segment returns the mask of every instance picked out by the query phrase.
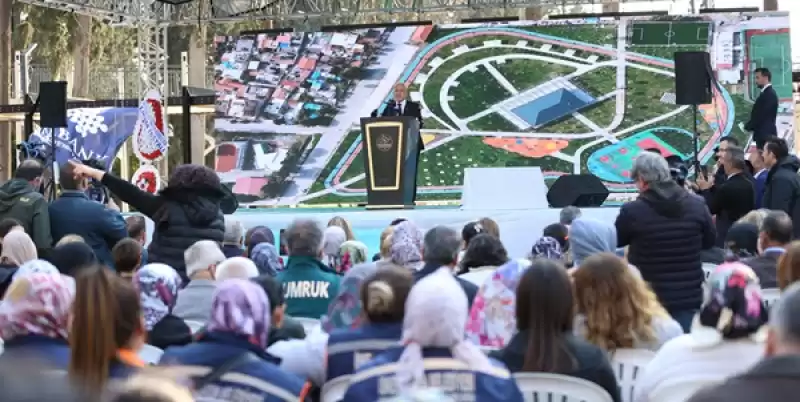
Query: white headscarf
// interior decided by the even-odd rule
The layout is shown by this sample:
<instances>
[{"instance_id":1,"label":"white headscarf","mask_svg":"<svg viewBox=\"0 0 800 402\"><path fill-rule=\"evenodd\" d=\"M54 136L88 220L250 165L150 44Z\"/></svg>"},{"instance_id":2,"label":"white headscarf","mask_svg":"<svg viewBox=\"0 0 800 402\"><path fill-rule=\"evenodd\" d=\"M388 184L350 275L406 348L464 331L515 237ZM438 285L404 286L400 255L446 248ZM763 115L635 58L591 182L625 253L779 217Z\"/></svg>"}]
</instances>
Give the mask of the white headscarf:
<instances>
[{"instance_id":1,"label":"white headscarf","mask_svg":"<svg viewBox=\"0 0 800 402\"><path fill-rule=\"evenodd\" d=\"M425 385L425 376L422 347L441 347L450 349L454 359L462 361L474 370L488 370L492 368L492 364L479 348L463 339L468 313L468 301L465 293L450 271L445 268L441 268L417 282L412 288L406 300L402 342L406 346L398 362L397 379L399 390L406 391Z\"/></svg>"},{"instance_id":2,"label":"white headscarf","mask_svg":"<svg viewBox=\"0 0 800 402\"><path fill-rule=\"evenodd\" d=\"M47 274L55 275L60 273L56 267L49 262L44 260L39 259L35 259L22 264L14 274L13 277L15 279L19 277L25 277L36 273Z\"/></svg>"},{"instance_id":3,"label":"white headscarf","mask_svg":"<svg viewBox=\"0 0 800 402\"><path fill-rule=\"evenodd\" d=\"M335 226L331 226L326 228L323 234L323 253L327 259L324 261L334 269L338 264L338 259L341 246L347 239L346 232L341 227Z\"/></svg>"}]
</instances>

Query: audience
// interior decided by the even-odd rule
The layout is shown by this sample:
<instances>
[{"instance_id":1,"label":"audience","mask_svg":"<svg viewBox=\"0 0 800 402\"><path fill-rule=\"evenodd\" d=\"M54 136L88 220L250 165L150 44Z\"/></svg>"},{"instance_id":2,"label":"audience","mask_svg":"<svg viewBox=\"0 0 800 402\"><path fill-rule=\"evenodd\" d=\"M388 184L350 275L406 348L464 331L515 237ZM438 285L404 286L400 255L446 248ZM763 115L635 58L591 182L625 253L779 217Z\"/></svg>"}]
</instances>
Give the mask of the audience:
<instances>
[{"instance_id":1,"label":"audience","mask_svg":"<svg viewBox=\"0 0 800 402\"><path fill-rule=\"evenodd\" d=\"M264 242L255 246L249 254L249 258L254 262L260 275L266 275L275 276L284 269L283 264L277 250L274 245Z\"/></svg>"},{"instance_id":2,"label":"audience","mask_svg":"<svg viewBox=\"0 0 800 402\"><path fill-rule=\"evenodd\" d=\"M538 372L559 374L577 377L597 384L609 393L615 402L621 402L619 387L614 373L603 350L573 335L574 310L573 289L564 266L556 261L547 259L536 259L520 278L516 294L516 326L517 332L503 349L490 353L490 356L502 361L512 372Z\"/></svg>"},{"instance_id":3,"label":"audience","mask_svg":"<svg viewBox=\"0 0 800 402\"><path fill-rule=\"evenodd\" d=\"M340 216L335 216L328 221L327 227L331 227L335 226L339 227L344 230L346 237L346 241L351 241L356 240L355 236L353 232L351 224L344 218Z\"/></svg>"},{"instance_id":4,"label":"audience","mask_svg":"<svg viewBox=\"0 0 800 402\"><path fill-rule=\"evenodd\" d=\"M2 238L7 234L12 231L17 230L23 231L25 230L21 223L17 220L13 218L6 218L1 220L0 221L0 252L2 249Z\"/></svg>"},{"instance_id":5,"label":"audience","mask_svg":"<svg viewBox=\"0 0 800 402\"><path fill-rule=\"evenodd\" d=\"M390 240L390 256L389 260L394 264L403 267L412 271L417 271L423 268L424 263L422 254L423 240L423 232L412 222L406 220L395 225L391 233Z\"/></svg>"},{"instance_id":6,"label":"audience","mask_svg":"<svg viewBox=\"0 0 800 402\"><path fill-rule=\"evenodd\" d=\"M784 211L795 221L800 221L800 178L797 173L800 166L800 161L794 156L789 154L789 147L786 140L774 137L767 140L764 146L762 154L765 165L768 169L761 206L766 209ZM793 237L800 237L800 225L796 225L793 229Z\"/></svg>"},{"instance_id":7,"label":"audience","mask_svg":"<svg viewBox=\"0 0 800 402\"><path fill-rule=\"evenodd\" d=\"M485 232L485 230L480 222L470 222L465 225L462 229L461 234L462 245L462 249L466 250L469 245L471 240L476 236L480 234Z\"/></svg>"},{"instance_id":8,"label":"audience","mask_svg":"<svg viewBox=\"0 0 800 402\"><path fill-rule=\"evenodd\" d=\"M758 277L761 288L774 288L778 287L777 278L777 265L779 260L786 250L785 249L792 239L792 222L790 217L783 211L772 211L768 213L760 227L758 241L759 255L741 261L746 265L750 266Z\"/></svg>"},{"instance_id":9,"label":"audience","mask_svg":"<svg viewBox=\"0 0 800 402\"><path fill-rule=\"evenodd\" d=\"M290 396L295 400L303 401L307 396L308 388L301 379L280 369L278 360L266 352L271 322L269 301L263 289L250 281L239 279L230 279L217 285L212 302L212 310L207 330L195 343L180 347L172 347L166 350L161 360L162 364L191 366L187 367L175 367L176 372L184 371L195 380L194 385L197 398L213 400L228 400L231 395L237 395L244 400L288 400ZM240 373L264 382L269 385L256 388L248 386L246 382L222 381L218 378L198 378L201 374L190 367L201 367L213 370L222 370L229 373Z\"/></svg>"},{"instance_id":10,"label":"audience","mask_svg":"<svg viewBox=\"0 0 800 402\"><path fill-rule=\"evenodd\" d=\"M463 339L468 310L468 301L452 274L443 268L422 278L411 288L405 306L401 347L388 350L359 367L351 378L343 400L350 402L370 402L398 396L429 384L428 376L444 379L458 375L472 377L470 382L475 387L461 387L459 381L441 381L438 385L444 393L457 400L500 401L520 402L524 400L518 387L508 371L500 365L493 363L479 348ZM450 228L457 247L460 243L458 235ZM458 246L450 258L455 260Z\"/></svg>"},{"instance_id":11,"label":"audience","mask_svg":"<svg viewBox=\"0 0 800 402\"><path fill-rule=\"evenodd\" d=\"M499 226L495 220L485 217L478 220L478 222L482 227L485 233L493 236L500 239L500 233Z\"/></svg>"},{"instance_id":12,"label":"audience","mask_svg":"<svg viewBox=\"0 0 800 402\"><path fill-rule=\"evenodd\" d=\"M55 247L57 247L68 244L73 243L86 243L85 239L81 236L76 234L68 234L64 236L57 242L56 241Z\"/></svg>"},{"instance_id":13,"label":"audience","mask_svg":"<svg viewBox=\"0 0 800 402\"><path fill-rule=\"evenodd\" d=\"M251 279L257 277L259 274L258 268L251 259L243 257L233 257L220 262L215 271L215 279L220 282L230 279Z\"/></svg>"},{"instance_id":14,"label":"audience","mask_svg":"<svg viewBox=\"0 0 800 402\"><path fill-rule=\"evenodd\" d=\"M783 292L781 298L771 310L764 358L745 371L694 395L688 402L741 402L764 401L790 401L795 399L800 391L800 330L800 285L794 284Z\"/></svg>"},{"instance_id":15,"label":"audience","mask_svg":"<svg viewBox=\"0 0 800 402\"><path fill-rule=\"evenodd\" d=\"M560 212L559 220L559 224L569 227L576 219L580 218L582 214L580 208L573 206L568 206L563 208Z\"/></svg>"},{"instance_id":16,"label":"audience","mask_svg":"<svg viewBox=\"0 0 800 402\"><path fill-rule=\"evenodd\" d=\"M455 273L457 258L461 244L457 233L451 228L444 226L438 226L431 229L425 234L423 251L424 257L424 266L419 271L413 271L415 280L418 281L425 277L438 271L443 268L452 275ZM468 307L471 307L478 290L478 287L473 283L465 279L454 277L462 288L468 301ZM398 230L407 223L403 223L395 228L393 238L397 236Z\"/></svg>"},{"instance_id":17,"label":"audience","mask_svg":"<svg viewBox=\"0 0 800 402\"><path fill-rule=\"evenodd\" d=\"M147 331L143 319L143 313L137 291L131 283L117 276L101 265L96 265L80 271L76 279L76 294L73 306L70 339L71 358L69 365L69 376L84 391L96 393L104 389L109 379L128 377L146 365L137 355L138 351L145 343Z\"/></svg>"},{"instance_id":18,"label":"audience","mask_svg":"<svg viewBox=\"0 0 800 402\"><path fill-rule=\"evenodd\" d=\"M145 374L138 374L128 379L114 388L110 397L106 400L109 402L194 402L195 400L189 389L183 386L163 372L154 372Z\"/></svg>"},{"instance_id":19,"label":"audience","mask_svg":"<svg viewBox=\"0 0 800 402\"><path fill-rule=\"evenodd\" d=\"M725 245L726 259L731 260L737 260L749 258L758 255L759 228L756 225L748 223L735 223L729 230L725 239Z\"/></svg>"},{"instance_id":20,"label":"audience","mask_svg":"<svg viewBox=\"0 0 800 402\"><path fill-rule=\"evenodd\" d=\"M134 282L140 294L140 300L144 316L145 327L149 344L162 349L171 346L181 346L190 343L192 339L192 332L186 323L180 318L171 313L176 302L181 282L181 278L174 269L164 264L158 263L150 263L138 270L134 278Z\"/></svg>"},{"instance_id":21,"label":"audience","mask_svg":"<svg viewBox=\"0 0 800 402\"><path fill-rule=\"evenodd\" d=\"M770 211L766 209L754 209L745 215L736 222L739 223L750 223L755 225L760 228L763 222L767 215Z\"/></svg>"},{"instance_id":22,"label":"audience","mask_svg":"<svg viewBox=\"0 0 800 402\"><path fill-rule=\"evenodd\" d=\"M248 230L245 234L245 238L244 243L246 250L247 255L249 256L255 246L262 243L268 243L276 246L273 232L269 228L265 226L257 226Z\"/></svg>"},{"instance_id":23,"label":"audience","mask_svg":"<svg viewBox=\"0 0 800 402\"><path fill-rule=\"evenodd\" d=\"M777 280L778 286L782 291L794 283L800 280L800 241L794 241L788 245L785 252L778 261L777 272Z\"/></svg>"},{"instance_id":24,"label":"audience","mask_svg":"<svg viewBox=\"0 0 800 402\"><path fill-rule=\"evenodd\" d=\"M708 296L694 322L690 333L671 340L663 346L637 379L634 402L647 402L663 386L695 386L701 381L710 385L748 369L762 357L767 318L767 310L762 299L758 279L749 267L737 262L720 265L708 278L706 291Z\"/></svg>"},{"instance_id":25,"label":"audience","mask_svg":"<svg viewBox=\"0 0 800 402\"><path fill-rule=\"evenodd\" d=\"M126 223L129 237L133 239L139 243L141 247L141 260L140 265L144 265L148 263L147 258L147 250L146 246L147 242L146 224L145 217L137 214L138 215L131 215L126 218Z\"/></svg>"},{"instance_id":26,"label":"audience","mask_svg":"<svg viewBox=\"0 0 800 402\"><path fill-rule=\"evenodd\" d=\"M223 212L220 205L228 194L222 190L219 177L215 171L205 166L189 164L180 165L172 171L166 186L156 195L144 191L126 180L82 164L71 162L75 175L89 178L99 181L123 201L152 220L155 227L151 242L148 247L148 263L164 263L174 268L184 280L188 280L184 263L184 251L199 240L223 241L225 228Z\"/></svg>"},{"instance_id":27,"label":"audience","mask_svg":"<svg viewBox=\"0 0 800 402\"><path fill-rule=\"evenodd\" d=\"M293 339L304 339L306 335L303 325L285 314L285 300L280 283L273 276L267 275L261 275L251 280L264 290L268 298L270 304L271 324L269 334L268 347L279 341Z\"/></svg>"},{"instance_id":28,"label":"audience","mask_svg":"<svg viewBox=\"0 0 800 402\"><path fill-rule=\"evenodd\" d=\"M509 260L507 252L502 243L498 238L488 234L479 234L472 239L460 260L458 273L461 278L470 282L478 286L482 285L492 274L496 268L503 265Z\"/></svg>"},{"instance_id":29,"label":"audience","mask_svg":"<svg viewBox=\"0 0 800 402\"><path fill-rule=\"evenodd\" d=\"M746 170L745 151L740 147L729 144L724 148L720 147L719 156L719 161L724 168L726 175L725 181L717 184L704 180L701 175L697 182L700 188L700 193L704 198L711 214L716 216L715 221L717 236L716 246L723 247L727 232L731 225L749 212L755 209L755 191L751 175Z\"/></svg>"},{"instance_id":30,"label":"audience","mask_svg":"<svg viewBox=\"0 0 800 402\"><path fill-rule=\"evenodd\" d=\"M6 293L0 306L0 338L2 338L4 351L0 357L0 362L14 362L26 359L38 359L48 367L66 370L70 361L69 336L69 323L73 300L75 296L75 283L71 278L57 274L37 273L16 278Z\"/></svg>"},{"instance_id":31,"label":"audience","mask_svg":"<svg viewBox=\"0 0 800 402\"><path fill-rule=\"evenodd\" d=\"M569 230L569 247L575 268L579 268L583 260L596 253L608 252L613 253L617 251L617 233L615 227L607 222L586 218L579 218L574 220Z\"/></svg>"},{"instance_id":32,"label":"audience","mask_svg":"<svg viewBox=\"0 0 800 402\"><path fill-rule=\"evenodd\" d=\"M0 255L0 268L16 268L29 261L37 259L37 249L35 244L25 231L10 231L3 239L4 246Z\"/></svg>"},{"instance_id":33,"label":"audience","mask_svg":"<svg viewBox=\"0 0 800 402\"><path fill-rule=\"evenodd\" d=\"M217 266L226 259L218 244L209 240L201 240L189 247L184 254L186 272L190 279L186 287L178 291L177 301L173 310L174 315L187 321L206 322L211 311L211 299L216 286L215 275L217 271Z\"/></svg>"},{"instance_id":34,"label":"audience","mask_svg":"<svg viewBox=\"0 0 800 402\"><path fill-rule=\"evenodd\" d=\"M367 262L368 251L366 245L360 241L352 240L348 240L341 245L339 252L340 257L339 260L339 265L335 267L337 272L341 274L345 274L354 266L362 264Z\"/></svg>"},{"instance_id":35,"label":"audience","mask_svg":"<svg viewBox=\"0 0 800 402\"><path fill-rule=\"evenodd\" d=\"M570 237L569 229L566 225L559 223L556 223L549 225L544 228L542 236L552 238L557 240L563 253L569 251L569 235ZM613 240L616 242L616 239ZM573 222L573 220L569 222ZM616 231L615 236L616 238Z\"/></svg>"},{"instance_id":36,"label":"audience","mask_svg":"<svg viewBox=\"0 0 800 402\"><path fill-rule=\"evenodd\" d=\"M73 164L66 164L61 169L59 177L59 183L62 189L59 198L50 204L49 210L52 238L57 242L67 235L74 234L80 236L92 249L98 260L105 265L113 268L113 259L110 251L116 243L128 236L126 222L114 204L105 205L88 198L86 190L89 186L89 178L78 174Z\"/></svg>"},{"instance_id":37,"label":"audience","mask_svg":"<svg viewBox=\"0 0 800 402\"><path fill-rule=\"evenodd\" d=\"M49 259L52 264L57 267L61 273L70 276L75 277L81 269L95 265L98 261L91 247L84 243L71 243L54 248Z\"/></svg>"},{"instance_id":38,"label":"audience","mask_svg":"<svg viewBox=\"0 0 800 402\"><path fill-rule=\"evenodd\" d=\"M142 264L142 247L139 241L132 238L126 238L119 241L112 249L112 256L117 273L122 277L128 279L132 279L135 273Z\"/></svg>"},{"instance_id":39,"label":"audience","mask_svg":"<svg viewBox=\"0 0 800 402\"><path fill-rule=\"evenodd\" d=\"M637 267L645 281L653 288L659 300L673 318L680 323L685 332L689 330L692 318L702 303L702 284L705 277L702 267L701 250L713 247L716 239L716 233L712 219L703 199L689 193L672 179L666 160L659 155L645 151L636 157L631 175L640 193L639 197L621 207L615 223L619 247L628 247L627 261ZM572 241L574 228L573 224L570 237L573 249L576 244Z\"/></svg>"},{"instance_id":40,"label":"audience","mask_svg":"<svg viewBox=\"0 0 800 402\"><path fill-rule=\"evenodd\" d=\"M323 233L323 256L322 260L332 271L340 273L337 268L341 263L340 251L342 244L348 239L344 230L338 226L328 226Z\"/></svg>"},{"instance_id":41,"label":"audience","mask_svg":"<svg viewBox=\"0 0 800 402\"><path fill-rule=\"evenodd\" d=\"M573 327L576 335L609 352L625 348L648 349L656 351L669 340L683 334L681 326L669 316L647 284L629 269L627 263L612 253L600 253L589 257L582 262L581 269L574 272L573 277L577 313Z\"/></svg>"},{"instance_id":42,"label":"audience","mask_svg":"<svg viewBox=\"0 0 800 402\"><path fill-rule=\"evenodd\" d=\"M323 254L323 233L316 221L307 220L296 220L283 232L286 239L289 256L285 270L278 274L278 279L284 287L287 308L286 313L294 317L312 318L317 319L327 312L328 306L338 292L340 277L320 260Z\"/></svg>"},{"instance_id":43,"label":"audience","mask_svg":"<svg viewBox=\"0 0 800 402\"><path fill-rule=\"evenodd\" d=\"M0 187L0 219L13 219L20 224L33 240L39 253L45 257L53 245L52 229L47 199L39 191L45 169L39 160L29 159L23 161L15 170L12 178Z\"/></svg>"},{"instance_id":44,"label":"audience","mask_svg":"<svg viewBox=\"0 0 800 402\"><path fill-rule=\"evenodd\" d=\"M241 256L244 256L245 251L244 248L244 237L245 231L241 222L231 216L225 216L224 219L225 229L222 244L222 250L226 258Z\"/></svg>"}]
</instances>

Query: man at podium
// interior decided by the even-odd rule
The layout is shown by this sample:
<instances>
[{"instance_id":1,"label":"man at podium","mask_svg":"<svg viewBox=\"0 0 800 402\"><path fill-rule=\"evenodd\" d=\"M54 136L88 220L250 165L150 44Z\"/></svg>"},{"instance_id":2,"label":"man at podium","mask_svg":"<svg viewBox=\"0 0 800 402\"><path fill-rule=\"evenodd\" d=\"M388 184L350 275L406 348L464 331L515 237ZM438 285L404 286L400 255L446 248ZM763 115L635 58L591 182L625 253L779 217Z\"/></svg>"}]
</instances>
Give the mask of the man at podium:
<instances>
[{"instance_id":1,"label":"man at podium","mask_svg":"<svg viewBox=\"0 0 800 402\"><path fill-rule=\"evenodd\" d=\"M374 110L371 115L373 117L380 115L385 117L404 116L414 117L418 120L420 131L423 127L423 123L420 105L416 102L407 99L407 89L404 83L399 83L394 86L393 98L389 100L382 112L378 109ZM424 148L424 143L420 133L417 152L417 168L419 163L419 155ZM415 176L414 181L414 188L417 189L417 180ZM416 190L414 193L414 201L416 198Z\"/></svg>"}]
</instances>

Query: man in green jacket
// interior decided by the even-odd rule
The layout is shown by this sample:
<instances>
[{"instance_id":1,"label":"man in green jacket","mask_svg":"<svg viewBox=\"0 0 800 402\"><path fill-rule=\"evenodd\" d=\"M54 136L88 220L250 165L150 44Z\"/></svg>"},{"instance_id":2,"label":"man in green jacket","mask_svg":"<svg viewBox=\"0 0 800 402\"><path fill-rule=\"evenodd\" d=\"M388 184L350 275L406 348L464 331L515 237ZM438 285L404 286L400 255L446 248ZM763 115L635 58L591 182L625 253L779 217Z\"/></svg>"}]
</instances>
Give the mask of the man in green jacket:
<instances>
[{"instance_id":1,"label":"man in green jacket","mask_svg":"<svg viewBox=\"0 0 800 402\"><path fill-rule=\"evenodd\" d=\"M12 179L0 186L0 219L12 218L20 222L37 247L39 257L45 257L53 245L47 201L37 190L41 184L44 167L38 160L29 159L22 162L17 168Z\"/></svg>"},{"instance_id":2,"label":"man in green jacket","mask_svg":"<svg viewBox=\"0 0 800 402\"><path fill-rule=\"evenodd\" d=\"M289 256L285 270L278 274L278 278L283 287L286 303L286 314L293 317L300 317L317 319L326 314L330 303L337 295L341 277L319 260L322 254L323 234L321 227L317 222L310 220L295 220L284 233Z\"/></svg>"}]
</instances>

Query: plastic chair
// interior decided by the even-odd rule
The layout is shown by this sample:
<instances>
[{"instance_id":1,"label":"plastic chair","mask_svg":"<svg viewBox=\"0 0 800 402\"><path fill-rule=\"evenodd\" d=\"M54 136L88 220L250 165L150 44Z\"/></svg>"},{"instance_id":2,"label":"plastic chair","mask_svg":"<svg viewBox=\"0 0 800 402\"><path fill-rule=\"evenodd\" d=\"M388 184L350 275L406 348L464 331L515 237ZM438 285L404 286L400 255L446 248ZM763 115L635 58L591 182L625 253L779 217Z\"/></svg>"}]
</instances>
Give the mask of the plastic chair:
<instances>
[{"instance_id":1,"label":"plastic chair","mask_svg":"<svg viewBox=\"0 0 800 402\"><path fill-rule=\"evenodd\" d=\"M648 400L650 402L685 402L691 398L697 392L707 387L717 385L721 380L718 376L714 377L697 377L690 379L673 381L669 381L659 386L650 393Z\"/></svg>"},{"instance_id":2,"label":"plastic chair","mask_svg":"<svg viewBox=\"0 0 800 402\"><path fill-rule=\"evenodd\" d=\"M779 288L770 288L766 289L762 289L762 297L767 308L771 308L779 299L781 295Z\"/></svg>"},{"instance_id":3,"label":"plastic chair","mask_svg":"<svg viewBox=\"0 0 800 402\"><path fill-rule=\"evenodd\" d=\"M321 393L321 402L337 402L342 401L349 385L350 379L350 375L339 377L327 382L322 386Z\"/></svg>"},{"instance_id":4,"label":"plastic chair","mask_svg":"<svg viewBox=\"0 0 800 402\"><path fill-rule=\"evenodd\" d=\"M618 349L610 355L611 364L617 378L618 383L620 387L622 402L633 402L634 388L637 379L647 365L654 357L655 353L649 350L643 349Z\"/></svg>"},{"instance_id":5,"label":"plastic chair","mask_svg":"<svg viewBox=\"0 0 800 402\"><path fill-rule=\"evenodd\" d=\"M205 327L205 323L197 321L186 320L185 322L189 327L193 335L197 333Z\"/></svg>"},{"instance_id":6,"label":"plastic chair","mask_svg":"<svg viewBox=\"0 0 800 402\"><path fill-rule=\"evenodd\" d=\"M526 401L547 401L570 402L613 402L613 398L609 393L599 386L591 382L578 378L555 374L543 373L516 373L514 377Z\"/></svg>"},{"instance_id":7,"label":"plastic chair","mask_svg":"<svg viewBox=\"0 0 800 402\"><path fill-rule=\"evenodd\" d=\"M712 273L716 270L717 266L716 264L708 263L702 263L702 268L704 272L705 276L706 281Z\"/></svg>"},{"instance_id":8,"label":"plastic chair","mask_svg":"<svg viewBox=\"0 0 800 402\"><path fill-rule=\"evenodd\" d=\"M146 344L140 350L138 354L139 358L143 360L145 363L153 365L159 363L160 359L163 354L163 350L152 345Z\"/></svg>"},{"instance_id":9,"label":"plastic chair","mask_svg":"<svg viewBox=\"0 0 800 402\"><path fill-rule=\"evenodd\" d=\"M321 326L320 320L316 319L297 317L292 317L292 319L302 324L307 335Z\"/></svg>"}]
</instances>

